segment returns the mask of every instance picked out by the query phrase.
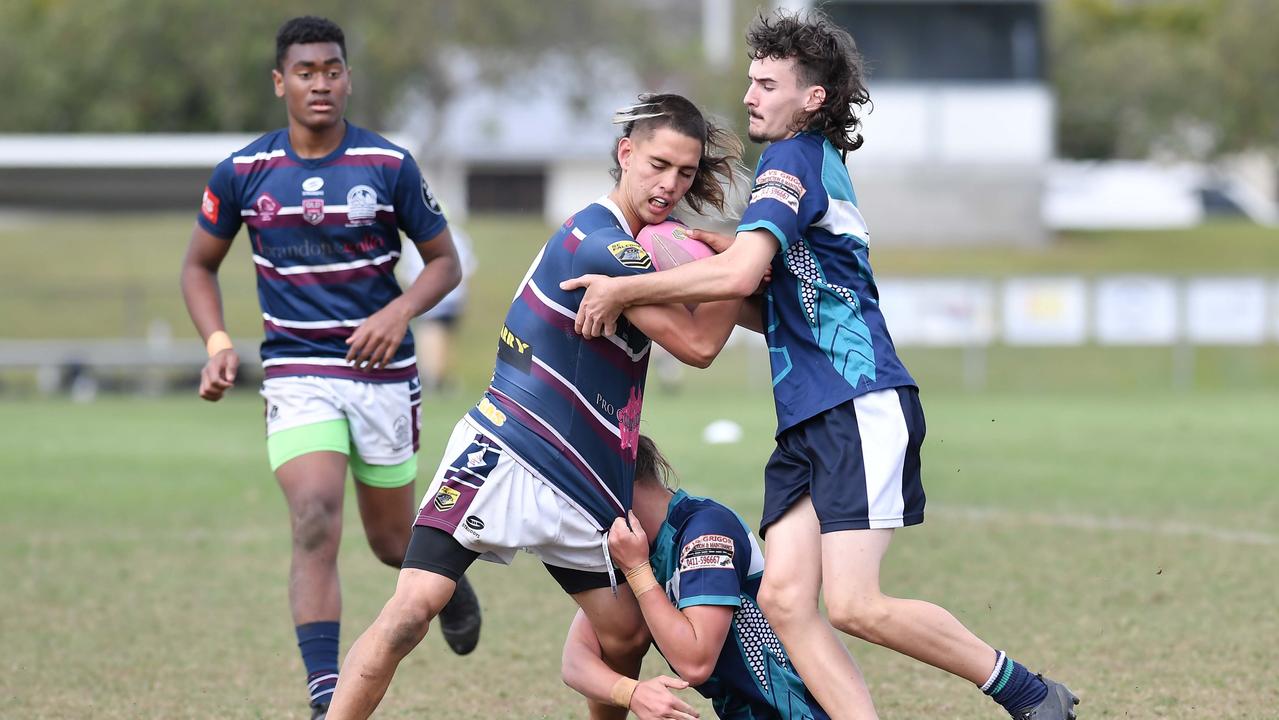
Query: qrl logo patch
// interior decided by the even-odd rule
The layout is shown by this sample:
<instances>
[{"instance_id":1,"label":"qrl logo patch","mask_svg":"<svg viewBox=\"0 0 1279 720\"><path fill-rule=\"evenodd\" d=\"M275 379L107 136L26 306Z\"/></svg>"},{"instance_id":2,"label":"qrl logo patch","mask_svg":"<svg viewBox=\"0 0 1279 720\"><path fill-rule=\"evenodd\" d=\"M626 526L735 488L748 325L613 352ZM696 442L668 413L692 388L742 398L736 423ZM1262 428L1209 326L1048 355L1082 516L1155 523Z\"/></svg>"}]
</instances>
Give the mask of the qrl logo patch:
<instances>
[{"instance_id":1,"label":"qrl logo patch","mask_svg":"<svg viewBox=\"0 0 1279 720\"><path fill-rule=\"evenodd\" d=\"M201 207L201 212L208 222L213 224L217 224L219 215L220 199L206 186L203 192Z\"/></svg>"},{"instance_id":2,"label":"qrl logo patch","mask_svg":"<svg viewBox=\"0 0 1279 720\"><path fill-rule=\"evenodd\" d=\"M607 249L623 266L635 269L649 269L652 265L651 258L639 243L632 240L624 240L610 244Z\"/></svg>"},{"instance_id":3,"label":"qrl logo patch","mask_svg":"<svg viewBox=\"0 0 1279 720\"><path fill-rule=\"evenodd\" d=\"M460 492L450 487L442 486L433 500L433 504L436 509L441 512L445 512L453 508L460 497Z\"/></svg>"},{"instance_id":4,"label":"qrl logo patch","mask_svg":"<svg viewBox=\"0 0 1279 720\"><path fill-rule=\"evenodd\" d=\"M679 570L724 569L733 569L734 545L733 540L727 536L710 534L697 537L685 545L680 552Z\"/></svg>"},{"instance_id":5,"label":"qrl logo patch","mask_svg":"<svg viewBox=\"0 0 1279 720\"><path fill-rule=\"evenodd\" d=\"M313 225L319 225L324 219L325 215L324 202L323 198L306 198L302 200L302 216L305 221Z\"/></svg>"}]
</instances>

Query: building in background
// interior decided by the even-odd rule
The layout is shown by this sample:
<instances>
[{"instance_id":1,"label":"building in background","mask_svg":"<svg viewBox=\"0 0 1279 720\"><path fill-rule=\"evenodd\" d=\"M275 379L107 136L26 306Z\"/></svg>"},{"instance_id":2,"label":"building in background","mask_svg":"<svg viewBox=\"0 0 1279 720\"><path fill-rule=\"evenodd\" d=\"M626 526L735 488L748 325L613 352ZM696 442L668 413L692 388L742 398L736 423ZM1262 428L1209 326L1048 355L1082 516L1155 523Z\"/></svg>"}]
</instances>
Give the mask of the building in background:
<instances>
[{"instance_id":1,"label":"building in background","mask_svg":"<svg viewBox=\"0 0 1279 720\"><path fill-rule=\"evenodd\" d=\"M1045 177L1054 149L1054 99L1045 74L1045 6L1038 0L838 0L822 7L852 33L870 68L869 87L874 108L864 119L865 146L849 156L849 165L861 205L876 243L945 245L964 244L1036 245L1048 240L1041 214Z\"/></svg>"}]
</instances>

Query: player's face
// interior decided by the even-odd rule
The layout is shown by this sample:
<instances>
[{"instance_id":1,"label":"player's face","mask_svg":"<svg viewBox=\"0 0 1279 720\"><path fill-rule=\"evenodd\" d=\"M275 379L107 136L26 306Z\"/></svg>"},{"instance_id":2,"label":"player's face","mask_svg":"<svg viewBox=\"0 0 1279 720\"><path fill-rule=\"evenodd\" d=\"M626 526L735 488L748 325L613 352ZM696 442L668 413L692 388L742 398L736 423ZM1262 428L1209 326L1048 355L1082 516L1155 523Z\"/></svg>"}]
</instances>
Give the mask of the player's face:
<instances>
[{"instance_id":1,"label":"player's face","mask_svg":"<svg viewBox=\"0 0 1279 720\"><path fill-rule=\"evenodd\" d=\"M799 77L794 57L781 59L767 57L752 61L748 71L749 86L743 100L748 112L748 136L754 143L771 142L788 138L796 133L795 120L801 113L813 111L820 107L825 97L825 89L820 86L803 86Z\"/></svg>"},{"instance_id":2,"label":"player's face","mask_svg":"<svg viewBox=\"0 0 1279 720\"><path fill-rule=\"evenodd\" d=\"M292 119L306 128L317 131L331 128L342 121L347 100L351 90L349 70L342 56L341 48L335 43L311 43L290 45L283 61L283 70L273 71L276 95L285 99L287 110Z\"/></svg>"},{"instance_id":3,"label":"player's face","mask_svg":"<svg viewBox=\"0 0 1279 720\"><path fill-rule=\"evenodd\" d=\"M623 210L632 221L639 220L640 226L664 222L692 185L696 175L703 150L701 141L667 127L659 127L648 136L621 138L618 149L618 158L622 173L619 183Z\"/></svg>"}]
</instances>

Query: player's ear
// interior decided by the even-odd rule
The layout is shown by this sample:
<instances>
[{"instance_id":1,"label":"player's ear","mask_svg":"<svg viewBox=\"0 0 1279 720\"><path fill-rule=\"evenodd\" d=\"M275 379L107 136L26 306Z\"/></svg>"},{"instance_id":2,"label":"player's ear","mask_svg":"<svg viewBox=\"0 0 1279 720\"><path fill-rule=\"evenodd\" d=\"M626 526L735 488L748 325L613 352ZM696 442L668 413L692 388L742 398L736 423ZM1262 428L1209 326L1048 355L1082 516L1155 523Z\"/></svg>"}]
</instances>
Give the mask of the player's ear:
<instances>
[{"instance_id":1,"label":"player's ear","mask_svg":"<svg viewBox=\"0 0 1279 720\"><path fill-rule=\"evenodd\" d=\"M278 69L272 69L272 76L274 88L274 92L277 97L284 97L284 78L282 72Z\"/></svg>"},{"instance_id":2,"label":"player's ear","mask_svg":"<svg viewBox=\"0 0 1279 720\"><path fill-rule=\"evenodd\" d=\"M622 137L619 141L617 149L617 157L620 169L624 172L629 171L630 159L634 149L630 137Z\"/></svg>"},{"instance_id":3,"label":"player's ear","mask_svg":"<svg viewBox=\"0 0 1279 720\"><path fill-rule=\"evenodd\" d=\"M804 108L804 112L814 112L824 104L827 93L826 88L820 85L813 85L808 88L806 94Z\"/></svg>"}]
</instances>

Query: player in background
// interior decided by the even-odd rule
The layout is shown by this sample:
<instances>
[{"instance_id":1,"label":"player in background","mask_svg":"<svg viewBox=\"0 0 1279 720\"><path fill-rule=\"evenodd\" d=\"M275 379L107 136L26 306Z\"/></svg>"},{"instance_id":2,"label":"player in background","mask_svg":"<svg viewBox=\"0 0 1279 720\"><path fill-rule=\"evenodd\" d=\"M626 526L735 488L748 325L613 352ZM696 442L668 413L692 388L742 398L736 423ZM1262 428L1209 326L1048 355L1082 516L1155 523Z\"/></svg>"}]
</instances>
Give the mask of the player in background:
<instances>
[{"instance_id":1,"label":"player in background","mask_svg":"<svg viewBox=\"0 0 1279 720\"><path fill-rule=\"evenodd\" d=\"M624 571L656 645L681 679L660 676L639 683L614 671L601 661L598 639L580 610L573 620L564 648L562 670L564 682L589 698L628 708L641 718L686 718L698 715L671 691L694 685L699 693L711 700L717 716L726 720L824 720L828 717L805 688L756 602L765 561L753 534L734 511L716 502L669 489L672 469L650 438L640 435L636 464L634 502L629 524L618 518L610 529L609 543L613 560Z\"/></svg>"},{"instance_id":2,"label":"player in background","mask_svg":"<svg viewBox=\"0 0 1279 720\"><path fill-rule=\"evenodd\" d=\"M974 635L946 610L928 602L888 597L880 589L880 566L896 528L922 522L925 497L920 477L919 449L926 429L915 383L899 359L878 306L879 298L868 257L868 235L845 164L845 155L862 145L856 108L869 102L860 56L850 35L820 13L804 18L781 13L759 18L747 33L751 61L745 98L751 140L768 144L758 164L751 200L732 245L716 257L648 277L632 279L580 278L564 288L590 287L579 309L577 328L588 338L609 330L620 309L647 302L694 302L746 296L771 264L772 276L758 320L768 339L778 420L777 447L766 468L762 534L766 533L768 560L759 601L813 695L836 717L875 718L865 684L847 651L820 616L817 596L823 590L831 624L843 631L970 680L1014 717L1040 720L1074 718L1077 700L1064 685L1039 677Z\"/></svg>"},{"instance_id":3,"label":"player in background","mask_svg":"<svg viewBox=\"0 0 1279 720\"><path fill-rule=\"evenodd\" d=\"M455 389L455 342L460 322L468 301L468 281L478 268L478 261L472 248L469 236L455 224L450 224L450 231L459 260L462 276L459 284L434 306L411 322L412 330L418 343L418 362L424 390L429 394L442 394ZM403 285L410 285L424 267L416 253L405 252L397 266L397 273ZM404 240L406 248L410 241Z\"/></svg>"},{"instance_id":4,"label":"player in background","mask_svg":"<svg viewBox=\"0 0 1279 720\"><path fill-rule=\"evenodd\" d=\"M343 32L324 18L298 17L283 24L276 37L275 93L285 101L289 126L264 135L218 164L209 182L183 264L182 287L188 310L210 354L201 376L200 397L215 402L235 383L239 359L225 331L217 273L242 223L248 227L266 336L262 346L268 456L289 508L293 542L288 594L314 715L322 718L337 680L341 602L337 563L346 473L350 465L366 537L377 559L398 569L408 543L415 504L420 393L408 320L430 307L458 283L460 272L447 225L411 155L378 135L344 121L344 111L351 86ZM479 638L479 606L468 584L444 616L446 638L456 652L469 652ZM393 276L403 230L427 267L402 294Z\"/></svg>"},{"instance_id":5,"label":"player in background","mask_svg":"<svg viewBox=\"0 0 1279 720\"><path fill-rule=\"evenodd\" d=\"M738 316L740 300L702 304L691 312L683 305L652 305L628 310L613 334L589 341L572 332L580 292L561 291L559 282L583 273L630 275L653 273L652 259L634 237L645 226L665 221L683 199L693 210L724 205L722 178L729 178L742 148L736 137L713 126L690 101L677 95L652 95L618 115L624 130L615 148L612 191L570 217L541 249L518 288L500 331L493 381L475 408L457 422L438 471L424 497L395 593L373 624L352 647L342 669L329 720L365 719L378 706L400 661L422 640L433 617L452 594L454 581L478 558L509 564L520 547L537 554L563 590L574 598L596 631L604 660L616 671L634 678L649 642L637 604L625 585L618 589L607 549L607 528L630 508L650 341L659 343L684 362L704 367L720 350ZM625 709L596 705L595 717L624 717Z\"/></svg>"}]
</instances>

